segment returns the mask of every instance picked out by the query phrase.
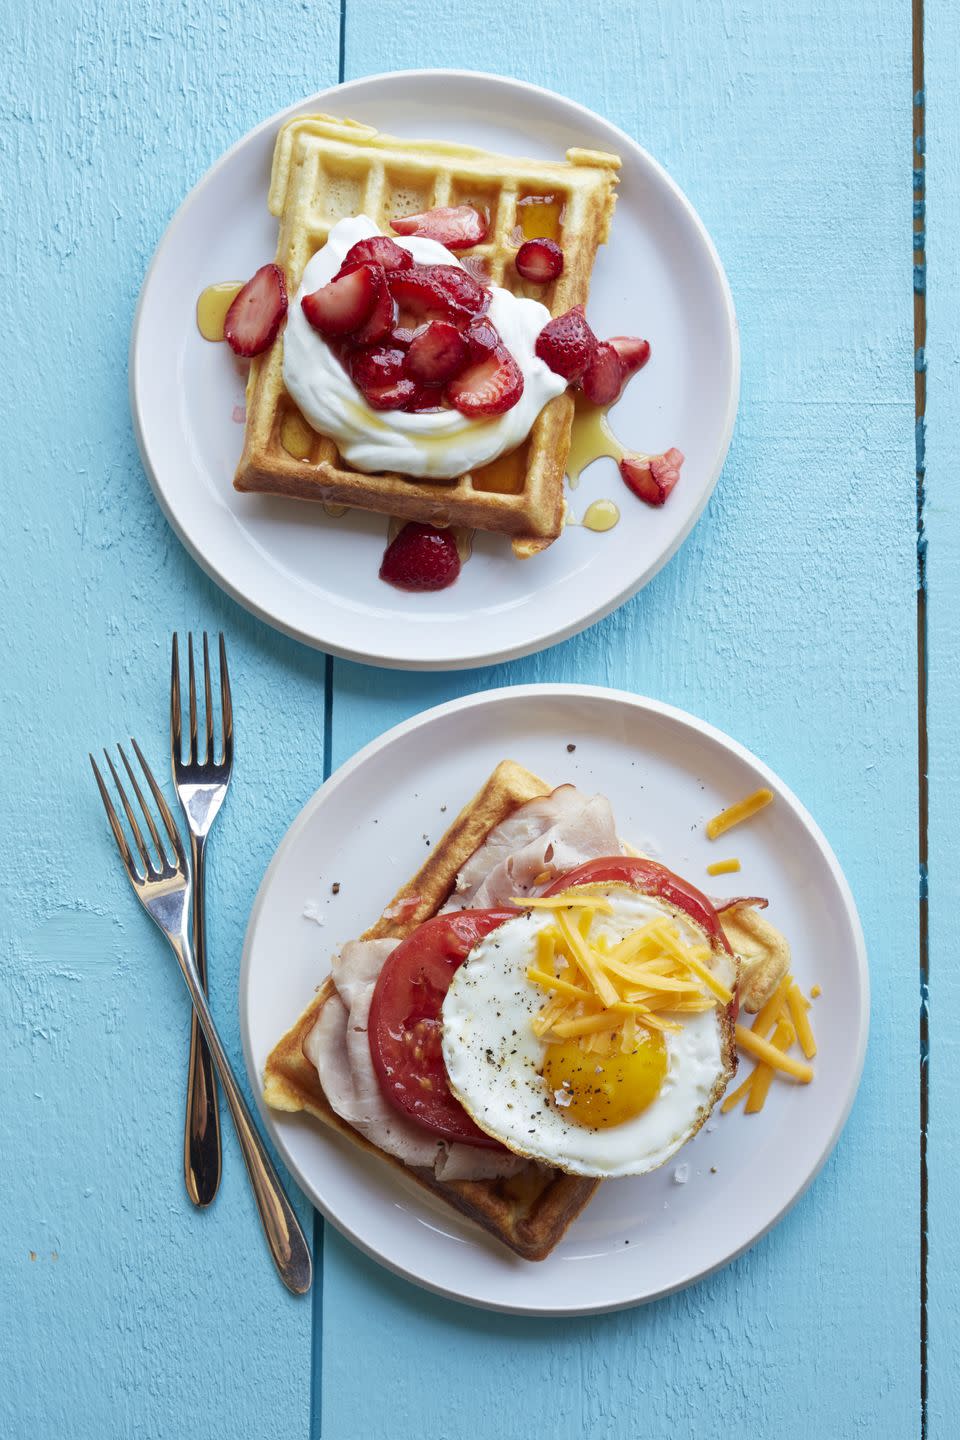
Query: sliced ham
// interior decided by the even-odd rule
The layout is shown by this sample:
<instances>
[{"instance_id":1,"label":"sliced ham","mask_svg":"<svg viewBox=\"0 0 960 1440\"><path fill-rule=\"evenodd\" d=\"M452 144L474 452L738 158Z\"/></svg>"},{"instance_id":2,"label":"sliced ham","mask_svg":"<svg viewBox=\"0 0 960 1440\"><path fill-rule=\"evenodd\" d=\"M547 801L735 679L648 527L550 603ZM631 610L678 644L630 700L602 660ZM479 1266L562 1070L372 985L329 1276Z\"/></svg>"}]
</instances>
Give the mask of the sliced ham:
<instances>
[{"instance_id":1,"label":"sliced ham","mask_svg":"<svg viewBox=\"0 0 960 1440\"><path fill-rule=\"evenodd\" d=\"M519 1157L436 1139L424 1128L403 1116L383 1097L369 1051L368 1018L374 989L383 964L397 944L396 940L350 941L333 960L332 972L338 995L330 998L303 1044L304 1054L315 1066L328 1099L335 1112L382 1150L412 1167L432 1167L439 1180L486 1179L513 1175L528 1163ZM591 859L623 853L609 802L602 796L587 797L570 784L525 804L494 829L461 870L453 897L443 909L486 908L508 903L512 896L539 894L554 877Z\"/></svg>"},{"instance_id":2,"label":"sliced ham","mask_svg":"<svg viewBox=\"0 0 960 1440\"><path fill-rule=\"evenodd\" d=\"M555 877L589 860L623 853L609 802L602 796L587 797L571 785L563 785L550 794L527 802L492 830L483 845L469 858L458 876L454 893L443 910L495 907L509 902L511 897L539 894Z\"/></svg>"},{"instance_id":3,"label":"sliced ham","mask_svg":"<svg viewBox=\"0 0 960 1440\"><path fill-rule=\"evenodd\" d=\"M380 969L397 944L395 940L349 941L334 960L332 970L337 992L324 1006L318 1020L303 1042L303 1053L316 1068L326 1096L336 1113L382 1150L412 1167L433 1168L438 1178L479 1179L513 1175L526 1163L521 1158L439 1139L412 1120L405 1119L383 1096L370 1055L367 1026L371 1001Z\"/></svg>"}]
</instances>

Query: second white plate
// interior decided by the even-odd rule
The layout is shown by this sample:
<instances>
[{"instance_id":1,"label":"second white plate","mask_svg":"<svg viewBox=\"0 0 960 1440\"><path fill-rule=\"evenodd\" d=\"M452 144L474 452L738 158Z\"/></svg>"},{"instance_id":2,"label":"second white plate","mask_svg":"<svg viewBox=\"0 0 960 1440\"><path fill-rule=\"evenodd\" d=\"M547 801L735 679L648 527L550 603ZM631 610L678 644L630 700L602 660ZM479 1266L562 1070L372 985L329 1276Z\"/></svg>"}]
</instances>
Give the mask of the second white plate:
<instances>
[{"instance_id":1,"label":"second white plate","mask_svg":"<svg viewBox=\"0 0 960 1440\"><path fill-rule=\"evenodd\" d=\"M263 123L230 150L188 196L163 237L145 281L132 336L130 375L132 405L143 461L167 518L192 555L224 589L254 613L297 639L350 659L428 670L469 667L524 655L564 639L610 612L644 585L679 547L706 504L726 456L739 394L739 348L732 299L717 253L691 204L658 164L628 136L592 112L558 95L517 81L466 72L422 71L375 76L320 93ZM225 346L206 343L195 328L195 301L206 284L245 277L275 253L276 223L267 211L266 198L275 131L290 114L319 110L345 115L397 134L451 139L514 154L560 159L571 144L615 151L624 163L611 239L598 255L587 313L599 334L632 332L651 339L653 357L612 414L614 428L625 445L652 453L676 444L687 456L680 483L662 511L648 508L625 491L613 460L601 460L587 471L570 505L577 518L597 498L613 498L621 508L622 522L604 535L571 526L545 554L521 563L501 537L477 534L472 557L455 586L439 594L404 595L377 579L387 521L355 510L336 520L311 503L235 493L231 483L243 440L244 372Z\"/></svg>"},{"instance_id":2,"label":"second white plate","mask_svg":"<svg viewBox=\"0 0 960 1440\"><path fill-rule=\"evenodd\" d=\"M838 863L814 821L777 776L736 742L681 711L627 694L593 687L544 685L485 692L436 708L392 730L359 753L321 788L293 823L263 879L249 923L241 973L241 1030L251 1082L258 1097L265 1056L311 998L339 944L364 931L500 759L511 756L554 784L568 781L611 798L621 836L715 894L760 894L770 898L770 918L790 938L794 971L805 990L820 982L824 993L811 1012L819 1048L811 1087L777 1081L761 1115L717 1114L672 1163L644 1177L606 1182L551 1256L540 1264L524 1263L445 1206L309 1118L261 1109L270 1133L305 1192L327 1217L367 1253L426 1288L484 1307L537 1314L590 1313L647 1301L681 1287L729 1261L766 1232L811 1182L836 1142L857 1090L866 1045L869 1001L865 949L855 905ZM706 841L702 822L727 804L762 785L772 788L776 801L721 848ZM709 880L704 867L722 853L739 855L743 873Z\"/></svg>"}]
</instances>

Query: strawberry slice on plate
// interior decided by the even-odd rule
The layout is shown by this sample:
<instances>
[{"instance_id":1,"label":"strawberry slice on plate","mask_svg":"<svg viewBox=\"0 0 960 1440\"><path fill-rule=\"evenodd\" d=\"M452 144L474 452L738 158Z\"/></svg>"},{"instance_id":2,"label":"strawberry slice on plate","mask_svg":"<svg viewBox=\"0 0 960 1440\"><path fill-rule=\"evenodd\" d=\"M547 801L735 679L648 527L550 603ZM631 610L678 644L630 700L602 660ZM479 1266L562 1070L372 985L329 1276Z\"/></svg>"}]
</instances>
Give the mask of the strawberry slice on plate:
<instances>
[{"instance_id":1,"label":"strawberry slice on plate","mask_svg":"<svg viewBox=\"0 0 960 1440\"><path fill-rule=\"evenodd\" d=\"M424 319L445 319L467 324L475 316L485 311L490 302L490 293L459 266L415 264L403 270L394 270L387 273L387 283L394 298L402 310Z\"/></svg>"},{"instance_id":2,"label":"strawberry slice on plate","mask_svg":"<svg viewBox=\"0 0 960 1440\"><path fill-rule=\"evenodd\" d=\"M440 207L424 212L395 218L390 223L396 234L433 239L450 250L467 249L483 242L488 232L488 221L486 216L469 204L452 207Z\"/></svg>"},{"instance_id":3,"label":"strawberry slice on plate","mask_svg":"<svg viewBox=\"0 0 960 1440\"><path fill-rule=\"evenodd\" d=\"M465 369L471 357L468 343L454 324L444 321L433 321L418 331L410 343L405 362L405 371L412 379L429 383L442 383L453 379Z\"/></svg>"},{"instance_id":4,"label":"strawberry slice on plate","mask_svg":"<svg viewBox=\"0 0 960 1440\"><path fill-rule=\"evenodd\" d=\"M398 409L405 409L409 406L415 406L420 394L421 387L414 381L404 376L395 380L378 385L370 384L362 389L363 397L373 409L382 411Z\"/></svg>"},{"instance_id":5,"label":"strawberry slice on plate","mask_svg":"<svg viewBox=\"0 0 960 1440\"><path fill-rule=\"evenodd\" d=\"M685 457L679 449L671 448L662 454L654 456L627 454L620 462L620 473L628 488L649 505L658 507L663 505L679 480L681 468Z\"/></svg>"},{"instance_id":6,"label":"strawberry slice on plate","mask_svg":"<svg viewBox=\"0 0 960 1440\"><path fill-rule=\"evenodd\" d=\"M375 296L373 306L369 315L362 325L350 335L351 343L361 345L375 344L383 340L389 335L396 318L394 301L387 284L386 273L380 264L367 267L373 272Z\"/></svg>"},{"instance_id":7,"label":"strawberry slice on plate","mask_svg":"<svg viewBox=\"0 0 960 1440\"><path fill-rule=\"evenodd\" d=\"M454 583L460 573L461 563L455 540L451 532L416 522L410 522L404 526L385 551L379 573L380 578L400 589L411 591L431 591L446 588Z\"/></svg>"},{"instance_id":8,"label":"strawberry slice on plate","mask_svg":"<svg viewBox=\"0 0 960 1440\"><path fill-rule=\"evenodd\" d=\"M521 245L515 258L515 266L521 277L531 282L543 284L554 280L562 273L564 266L564 257L562 249L556 242L544 237L528 240Z\"/></svg>"},{"instance_id":9,"label":"strawberry slice on plate","mask_svg":"<svg viewBox=\"0 0 960 1440\"><path fill-rule=\"evenodd\" d=\"M620 397L627 377L616 349L607 342L599 342L580 383L585 396L592 404L605 407L610 405Z\"/></svg>"},{"instance_id":10,"label":"strawberry slice on plate","mask_svg":"<svg viewBox=\"0 0 960 1440\"><path fill-rule=\"evenodd\" d=\"M288 304L285 275L280 267L272 263L261 267L236 295L227 312L224 324L224 336L234 353L244 357L252 357L266 350L274 341L287 311Z\"/></svg>"},{"instance_id":11,"label":"strawberry slice on plate","mask_svg":"<svg viewBox=\"0 0 960 1440\"><path fill-rule=\"evenodd\" d=\"M359 389L364 392L370 389L377 390L396 383L403 377L404 353L401 349L388 346L375 346L353 351L348 358L348 366L351 377Z\"/></svg>"},{"instance_id":12,"label":"strawberry slice on plate","mask_svg":"<svg viewBox=\"0 0 960 1440\"><path fill-rule=\"evenodd\" d=\"M500 415L511 409L520 399L524 386L523 376L512 355L501 344L493 353L470 366L447 385L445 393L448 402L466 416L478 418Z\"/></svg>"},{"instance_id":13,"label":"strawberry slice on plate","mask_svg":"<svg viewBox=\"0 0 960 1440\"><path fill-rule=\"evenodd\" d=\"M585 317L582 303L548 322L537 338L535 349L537 355L555 372L570 382L577 382L582 378L595 354L598 342Z\"/></svg>"},{"instance_id":14,"label":"strawberry slice on plate","mask_svg":"<svg viewBox=\"0 0 960 1440\"><path fill-rule=\"evenodd\" d=\"M301 304L308 321L324 338L335 338L357 332L370 317L380 294L383 271L379 266L364 264L303 297Z\"/></svg>"},{"instance_id":15,"label":"strawberry slice on plate","mask_svg":"<svg viewBox=\"0 0 960 1440\"><path fill-rule=\"evenodd\" d=\"M495 326L488 320L480 318L473 321L464 333L464 337L469 348L471 359L478 361L493 353L501 343L500 335Z\"/></svg>"},{"instance_id":16,"label":"strawberry slice on plate","mask_svg":"<svg viewBox=\"0 0 960 1440\"><path fill-rule=\"evenodd\" d=\"M414 262L411 253L398 245L389 236L377 235L357 241L347 252L337 276L364 263L380 264L385 270L410 268Z\"/></svg>"},{"instance_id":17,"label":"strawberry slice on plate","mask_svg":"<svg viewBox=\"0 0 960 1440\"><path fill-rule=\"evenodd\" d=\"M443 386L416 383L414 391L403 403L402 408L406 413L416 413L443 409Z\"/></svg>"},{"instance_id":18,"label":"strawberry slice on plate","mask_svg":"<svg viewBox=\"0 0 960 1440\"><path fill-rule=\"evenodd\" d=\"M649 359L651 351L649 341L638 337L626 336L614 336L607 339L606 343L614 348L618 355L624 370L625 380L629 378L646 364Z\"/></svg>"}]
</instances>

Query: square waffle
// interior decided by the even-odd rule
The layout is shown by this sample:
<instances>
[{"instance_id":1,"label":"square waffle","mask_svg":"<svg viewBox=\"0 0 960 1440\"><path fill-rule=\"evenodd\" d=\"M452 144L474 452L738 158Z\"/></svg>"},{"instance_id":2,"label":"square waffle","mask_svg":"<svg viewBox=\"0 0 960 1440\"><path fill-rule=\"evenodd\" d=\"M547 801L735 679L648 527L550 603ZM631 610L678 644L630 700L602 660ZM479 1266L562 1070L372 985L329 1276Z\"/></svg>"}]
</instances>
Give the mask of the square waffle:
<instances>
[{"instance_id":1,"label":"square waffle","mask_svg":"<svg viewBox=\"0 0 960 1440\"><path fill-rule=\"evenodd\" d=\"M471 204L489 213L490 227L486 242L459 256L487 281L543 302L555 316L586 300L597 247L608 238L620 162L613 154L570 148L563 163L525 160L445 142L397 139L351 121L318 115L290 119L281 129L276 142L268 204L280 223L276 261L285 271L289 295L296 294L305 267L339 219L364 213L389 235L390 218L446 205ZM564 482L574 405L568 392L547 402L524 445L482 468L449 481L416 479L388 473L365 474L345 463L332 440L311 430L282 384L282 332L271 348L252 362L247 387L245 444L234 482L237 489L350 506L437 525L453 525L506 533L520 557L547 547L561 533ZM564 250L564 272L550 285L533 285L519 277L512 260L524 239L539 235L555 238Z\"/></svg>"},{"instance_id":2,"label":"square waffle","mask_svg":"<svg viewBox=\"0 0 960 1440\"><path fill-rule=\"evenodd\" d=\"M431 1171L411 1168L380 1150L335 1113L327 1100L316 1071L303 1054L302 1044L336 987L329 977L291 1029L284 1035L268 1057L264 1072L264 1098L273 1108L289 1112L306 1111L355 1144L405 1174L473 1220L526 1260L544 1259L595 1192L599 1181L529 1164L513 1177L493 1180L438 1181ZM495 826L530 798L549 793L551 787L518 764L504 760L456 818L419 871L405 884L362 939L402 938L441 909L453 889L458 872Z\"/></svg>"}]
</instances>

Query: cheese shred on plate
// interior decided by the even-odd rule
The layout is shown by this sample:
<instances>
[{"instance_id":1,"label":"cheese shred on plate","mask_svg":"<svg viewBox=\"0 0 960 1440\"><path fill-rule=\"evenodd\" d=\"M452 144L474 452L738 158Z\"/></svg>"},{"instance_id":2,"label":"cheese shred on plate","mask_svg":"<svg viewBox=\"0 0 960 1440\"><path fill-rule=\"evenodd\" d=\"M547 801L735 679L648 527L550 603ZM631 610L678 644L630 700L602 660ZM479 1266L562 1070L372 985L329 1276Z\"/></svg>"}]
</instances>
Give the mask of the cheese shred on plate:
<instances>
[{"instance_id":1,"label":"cheese shred on plate","mask_svg":"<svg viewBox=\"0 0 960 1440\"><path fill-rule=\"evenodd\" d=\"M762 1110L773 1081L776 1075L804 1084L810 1083L814 1077L813 1067L808 1063L818 1052L808 1013L810 1004L792 975L786 974L754 1020L750 1028L737 1024L736 1039L741 1052L757 1061L752 1071L736 1089L726 1095L721 1105L721 1113L728 1113L745 1099L744 1114L756 1114ZM790 1053L795 1046L800 1047L804 1060Z\"/></svg>"},{"instance_id":2,"label":"cheese shred on plate","mask_svg":"<svg viewBox=\"0 0 960 1440\"><path fill-rule=\"evenodd\" d=\"M741 868L741 861L737 858L731 858L714 862L706 866L707 872L710 876L715 876L739 872Z\"/></svg>"},{"instance_id":3,"label":"cheese shred on plate","mask_svg":"<svg viewBox=\"0 0 960 1440\"><path fill-rule=\"evenodd\" d=\"M726 808L707 822L706 833L709 840L714 840L735 826L749 819L772 802L774 798L773 792L765 788L761 788L741 800Z\"/></svg>"}]
</instances>

